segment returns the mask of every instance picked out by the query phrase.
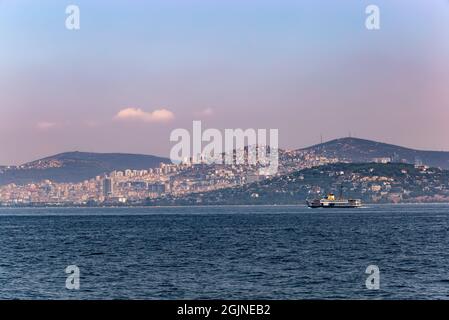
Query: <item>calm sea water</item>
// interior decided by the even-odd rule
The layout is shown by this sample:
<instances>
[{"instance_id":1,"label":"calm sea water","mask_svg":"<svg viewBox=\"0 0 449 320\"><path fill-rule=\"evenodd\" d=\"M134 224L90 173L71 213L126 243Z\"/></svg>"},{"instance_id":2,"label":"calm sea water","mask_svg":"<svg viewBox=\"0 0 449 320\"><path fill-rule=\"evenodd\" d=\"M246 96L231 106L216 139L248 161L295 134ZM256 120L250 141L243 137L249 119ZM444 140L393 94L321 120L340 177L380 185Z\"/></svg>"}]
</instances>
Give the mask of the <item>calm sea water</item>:
<instances>
[{"instance_id":1,"label":"calm sea water","mask_svg":"<svg viewBox=\"0 0 449 320\"><path fill-rule=\"evenodd\" d=\"M341 299L449 299L449 205L384 205L355 210L308 209L300 206L242 207L132 208L0 209L0 299ZM81 270L80 290L72 291L65 288L66 275L65 268L69 265L77 265ZM367 290L365 285L367 265L377 265L380 270L380 290Z\"/></svg>"}]
</instances>

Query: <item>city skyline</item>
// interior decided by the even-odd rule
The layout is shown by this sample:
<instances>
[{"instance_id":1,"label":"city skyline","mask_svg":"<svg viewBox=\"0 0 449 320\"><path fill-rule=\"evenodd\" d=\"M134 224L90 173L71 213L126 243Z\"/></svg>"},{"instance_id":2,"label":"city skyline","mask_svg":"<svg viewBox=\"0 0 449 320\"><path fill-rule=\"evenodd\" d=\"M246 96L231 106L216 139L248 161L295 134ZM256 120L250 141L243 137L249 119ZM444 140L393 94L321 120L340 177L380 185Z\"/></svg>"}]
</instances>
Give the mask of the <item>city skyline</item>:
<instances>
[{"instance_id":1,"label":"city skyline","mask_svg":"<svg viewBox=\"0 0 449 320\"><path fill-rule=\"evenodd\" d=\"M69 167L75 163L73 159L59 160L51 159L33 164L26 168L18 168L19 171L52 169L54 173L60 170L59 174L53 175L49 172L38 178L12 181L0 185L0 207L29 206L115 206L170 205L230 204L298 204L299 197L305 200L324 191L343 190L343 185L352 193L356 192L366 201L375 203L424 202L446 202L449 198L449 171L427 165L415 158L412 163L402 149L392 156L387 156L388 152L379 157L379 153L375 152L370 155L364 153L363 160L350 152L346 155L336 154L331 150L351 150L340 145L326 149L317 147L299 151L282 152L279 170L273 175L260 171L265 164L258 162L253 165L236 162L232 164L208 164L204 161L185 162L176 164L164 163L144 169L130 166L112 169L105 171L103 164L98 166L104 169L86 176L85 168L78 168L78 173L76 177L61 174L61 169ZM238 200L229 193L237 191L245 195ZM336 178L330 186L328 178ZM285 193L290 196L280 200Z\"/></svg>"},{"instance_id":2,"label":"city skyline","mask_svg":"<svg viewBox=\"0 0 449 320\"><path fill-rule=\"evenodd\" d=\"M422 1L375 1L381 10L381 30L369 31L364 26L366 1L350 1L340 4L323 1L218 1L211 3L198 0L137 2L131 6L124 1L113 1L105 5L76 0L81 10L81 30L75 31L65 30L65 3L21 1L0 1L0 147L0 165L17 165L59 153L71 151L136 153L168 156L172 145L169 140L170 132L177 128L191 129L192 120L202 120L206 128L279 128L279 146L285 149L297 149L319 143L321 133L325 141L349 135L424 150L448 150L449 94L445 86L449 81L449 18L449 4L446 0Z\"/></svg>"}]
</instances>

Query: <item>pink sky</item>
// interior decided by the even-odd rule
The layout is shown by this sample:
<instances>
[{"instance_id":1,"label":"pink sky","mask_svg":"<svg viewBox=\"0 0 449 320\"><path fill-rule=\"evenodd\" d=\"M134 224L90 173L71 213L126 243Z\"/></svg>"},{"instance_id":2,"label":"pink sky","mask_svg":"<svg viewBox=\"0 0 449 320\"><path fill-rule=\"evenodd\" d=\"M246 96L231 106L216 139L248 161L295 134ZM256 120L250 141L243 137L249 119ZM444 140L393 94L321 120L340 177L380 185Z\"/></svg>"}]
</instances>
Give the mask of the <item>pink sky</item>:
<instances>
[{"instance_id":1,"label":"pink sky","mask_svg":"<svg viewBox=\"0 0 449 320\"><path fill-rule=\"evenodd\" d=\"M64 29L64 6L53 2L11 1L0 2L0 164L18 164L64 151L127 152L168 156L171 145L169 139L170 132L177 128L191 128L193 120L201 120L206 128L279 128L281 148L298 148L318 143L321 133L326 140L349 135L422 149L449 150L449 2L444 0L420 1L376 1L381 9L381 31L369 31L364 28L364 9L368 2L351 0L339 5L329 1L200 2L153 1L151 7L141 2L132 7L118 0L106 8L88 1L79 1L82 10L81 31L73 32Z\"/></svg>"}]
</instances>

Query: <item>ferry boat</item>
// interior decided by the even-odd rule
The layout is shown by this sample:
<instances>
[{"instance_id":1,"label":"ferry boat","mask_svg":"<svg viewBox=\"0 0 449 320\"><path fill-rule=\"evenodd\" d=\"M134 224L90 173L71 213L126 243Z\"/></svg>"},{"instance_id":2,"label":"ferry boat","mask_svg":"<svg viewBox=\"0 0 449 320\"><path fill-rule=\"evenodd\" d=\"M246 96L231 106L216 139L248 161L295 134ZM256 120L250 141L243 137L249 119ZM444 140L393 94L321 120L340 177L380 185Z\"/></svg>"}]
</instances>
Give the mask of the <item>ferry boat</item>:
<instances>
[{"instance_id":1,"label":"ferry boat","mask_svg":"<svg viewBox=\"0 0 449 320\"><path fill-rule=\"evenodd\" d=\"M330 193L326 198L321 199L307 200L307 206L311 208L360 208L362 205L362 201L359 199L345 199L341 197L337 199L334 194Z\"/></svg>"}]
</instances>

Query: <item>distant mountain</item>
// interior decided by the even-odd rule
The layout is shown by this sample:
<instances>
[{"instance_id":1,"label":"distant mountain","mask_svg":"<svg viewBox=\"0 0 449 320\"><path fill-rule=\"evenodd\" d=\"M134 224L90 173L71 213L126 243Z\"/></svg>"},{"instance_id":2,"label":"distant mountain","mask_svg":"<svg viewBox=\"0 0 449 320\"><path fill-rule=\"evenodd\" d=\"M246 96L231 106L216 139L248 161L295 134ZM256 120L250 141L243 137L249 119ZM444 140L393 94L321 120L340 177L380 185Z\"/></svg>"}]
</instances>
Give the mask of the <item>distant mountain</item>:
<instances>
[{"instance_id":1,"label":"distant mountain","mask_svg":"<svg viewBox=\"0 0 449 320\"><path fill-rule=\"evenodd\" d=\"M0 166L0 185L11 183L21 184L41 181L46 179L56 182L79 182L116 170L132 169L136 170L157 167L161 163L171 163L168 158L147 155L112 153L98 153L70 152L56 155L35 161L16 167ZM313 155L337 159L337 162L364 163L375 162L375 158L387 158L394 163L411 163L420 162L431 167L449 169L449 152L423 151L367 140L355 138L341 138L306 148L297 150L298 154L306 152ZM285 155L283 150L280 154L280 166L288 166L292 162L290 158L284 159Z\"/></svg>"},{"instance_id":2,"label":"distant mountain","mask_svg":"<svg viewBox=\"0 0 449 320\"><path fill-rule=\"evenodd\" d=\"M449 169L449 152L427 151L423 151L411 149L389 144L356 138L341 138L299 150L314 151L316 154L328 157L332 157L346 160L350 162L357 162L361 163L368 162L372 162L374 158L390 158L392 162L400 162L413 164L417 161L421 162L426 165L433 167L439 167L445 169Z\"/></svg>"},{"instance_id":3,"label":"distant mountain","mask_svg":"<svg viewBox=\"0 0 449 320\"><path fill-rule=\"evenodd\" d=\"M110 153L95 153L73 152L59 154L28 163L17 167L3 168L0 172L0 184L4 184L13 183L20 184L39 181L47 179L56 182L79 182L116 170L123 170L127 169L140 170L157 167L162 163L170 163L170 159L149 155Z\"/></svg>"}]
</instances>

